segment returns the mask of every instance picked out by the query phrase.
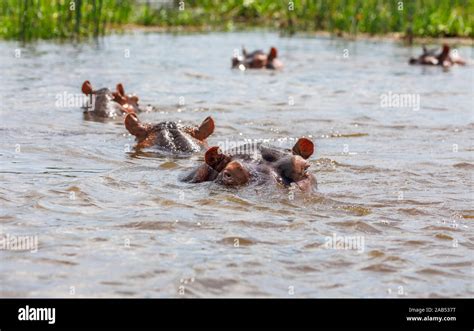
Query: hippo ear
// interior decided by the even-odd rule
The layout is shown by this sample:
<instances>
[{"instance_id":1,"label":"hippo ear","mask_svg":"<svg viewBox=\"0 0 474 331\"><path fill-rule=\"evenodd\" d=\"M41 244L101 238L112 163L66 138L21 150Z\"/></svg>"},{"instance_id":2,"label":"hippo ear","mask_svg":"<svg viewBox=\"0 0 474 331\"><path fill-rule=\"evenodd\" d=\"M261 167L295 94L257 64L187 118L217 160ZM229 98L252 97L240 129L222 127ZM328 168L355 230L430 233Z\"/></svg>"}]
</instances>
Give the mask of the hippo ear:
<instances>
[{"instance_id":1,"label":"hippo ear","mask_svg":"<svg viewBox=\"0 0 474 331\"><path fill-rule=\"evenodd\" d=\"M82 85L82 92L87 95L93 94L93 89L91 84L87 79Z\"/></svg>"},{"instance_id":2,"label":"hippo ear","mask_svg":"<svg viewBox=\"0 0 474 331\"><path fill-rule=\"evenodd\" d=\"M120 83L116 85L116 89L119 95L121 96L125 96L125 93L124 88L122 84L123 83Z\"/></svg>"},{"instance_id":3,"label":"hippo ear","mask_svg":"<svg viewBox=\"0 0 474 331\"><path fill-rule=\"evenodd\" d=\"M300 138L297 142L292 149L294 155L299 155L305 159L308 159L314 152L314 145L312 141L306 138Z\"/></svg>"},{"instance_id":4,"label":"hippo ear","mask_svg":"<svg viewBox=\"0 0 474 331\"><path fill-rule=\"evenodd\" d=\"M220 161L223 155L219 147L217 146L213 146L206 151L205 156L205 163L212 167L217 165Z\"/></svg>"},{"instance_id":5,"label":"hippo ear","mask_svg":"<svg viewBox=\"0 0 474 331\"><path fill-rule=\"evenodd\" d=\"M142 124L140 122L136 114L132 113L130 113L125 117L125 121L124 121L126 129L133 135L141 139L145 138L148 133L148 131L146 127Z\"/></svg>"},{"instance_id":6,"label":"hippo ear","mask_svg":"<svg viewBox=\"0 0 474 331\"><path fill-rule=\"evenodd\" d=\"M231 157L224 154L222 152L219 147L215 146L210 148L209 148L207 152L205 154L205 163L219 173L220 172L224 169L229 162L231 162Z\"/></svg>"},{"instance_id":7,"label":"hippo ear","mask_svg":"<svg viewBox=\"0 0 474 331\"><path fill-rule=\"evenodd\" d=\"M270 61L277 57L277 49L274 47L273 46L270 50L269 54L268 55L268 60Z\"/></svg>"},{"instance_id":8,"label":"hippo ear","mask_svg":"<svg viewBox=\"0 0 474 331\"><path fill-rule=\"evenodd\" d=\"M203 121L197 130L194 134L194 137L199 140L204 140L214 132L215 127L213 119L209 116Z\"/></svg>"}]
</instances>

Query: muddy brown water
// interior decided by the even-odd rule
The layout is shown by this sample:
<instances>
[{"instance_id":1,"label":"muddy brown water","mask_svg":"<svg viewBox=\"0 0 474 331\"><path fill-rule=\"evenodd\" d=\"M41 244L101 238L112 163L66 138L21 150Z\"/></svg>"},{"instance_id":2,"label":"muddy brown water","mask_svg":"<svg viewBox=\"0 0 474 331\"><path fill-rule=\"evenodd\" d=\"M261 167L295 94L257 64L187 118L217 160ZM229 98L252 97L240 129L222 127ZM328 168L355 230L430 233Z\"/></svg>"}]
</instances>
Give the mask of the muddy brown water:
<instances>
[{"instance_id":1,"label":"muddy brown water","mask_svg":"<svg viewBox=\"0 0 474 331\"><path fill-rule=\"evenodd\" d=\"M447 69L408 66L407 59L420 51L391 42L353 41L326 38L284 37L265 32L176 35L140 32L107 36L98 42L81 44L40 42L24 45L14 42L0 41L1 94L0 189L0 297L468 297L473 295L472 251L474 246L472 177L473 171L473 65ZM134 141L119 120L104 122L85 120L78 105L61 103L61 96L77 94L85 78L99 88L122 82L128 92L138 92L142 104L152 104L158 109L140 116L143 121L157 122L165 119L197 124L210 114L216 120L216 133L208 140L212 146L251 139L270 139L276 146L289 147L300 136L311 136L317 147L310 166L319 183L317 194L306 196L294 190L263 186L229 189L210 183L194 185L179 182L179 176L202 160L201 154L178 158L155 150L133 151ZM285 67L282 72L230 70L230 57L243 43L248 49L278 47ZM27 236L37 239L37 252L13 249L14 241ZM407 108L383 103L383 99L402 95L416 94ZM458 47L459 54L472 61L472 47Z\"/></svg>"}]
</instances>

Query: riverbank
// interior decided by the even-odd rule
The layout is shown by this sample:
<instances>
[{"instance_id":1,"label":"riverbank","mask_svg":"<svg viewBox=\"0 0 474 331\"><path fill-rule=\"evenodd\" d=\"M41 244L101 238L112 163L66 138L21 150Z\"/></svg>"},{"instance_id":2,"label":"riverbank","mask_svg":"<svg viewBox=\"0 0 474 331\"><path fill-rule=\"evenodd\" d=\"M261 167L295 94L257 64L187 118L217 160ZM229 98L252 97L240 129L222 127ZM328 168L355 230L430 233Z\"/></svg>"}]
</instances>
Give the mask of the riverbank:
<instances>
[{"instance_id":1,"label":"riverbank","mask_svg":"<svg viewBox=\"0 0 474 331\"><path fill-rule=\"evenodd\" d=\"M32 2L31 0L4 0L0 6L0 38L24 40L45 39L63 39L103 35L108 33L116 27L122 27L130 25L163 29L170 31L185 29L190 30L238 31L247 27L272 29L287 34L302 32L326 31L336 35L355 35L366 34L371 36L399 34L412 38L421 37L426 38L453 37L474 38L474 2L465 0L432 0L403 2L371 0L302 0L298 1L248 0L225 0L217 2L208 0L191 3L184 1L87 0L62 1L58 0Z\"/></svg>"}]
</instances>

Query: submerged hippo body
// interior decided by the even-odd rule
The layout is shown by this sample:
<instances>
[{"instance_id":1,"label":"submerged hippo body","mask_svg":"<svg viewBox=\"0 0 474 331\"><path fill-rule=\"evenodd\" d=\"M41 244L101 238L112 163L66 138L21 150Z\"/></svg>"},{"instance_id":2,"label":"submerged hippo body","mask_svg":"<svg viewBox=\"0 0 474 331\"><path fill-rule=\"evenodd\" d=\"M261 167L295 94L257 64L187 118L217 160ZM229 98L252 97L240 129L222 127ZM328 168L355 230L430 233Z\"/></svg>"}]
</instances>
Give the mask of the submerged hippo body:
<instances>
[{"instance_id":1,"label":"submerged hippo body","mask_svg":"<svg viewBox=\"0 0 474 331\"><path fill-rule=\"evenodd\" d=\"M198 152L207 147L206 138L212 134L214 130L214 122L212 118L208 117L203 121L199 127L191 126L185 126L172 121L162 122L154 125L150 124L144 124L140 122L136 114L132 113L126 116L125 121L125 126L130 133L136 137L137 143L137 148L156 147L172 152Z\"/></svg>"},{"instance_id":2,"label":"submerged hippo body","mask_svg":"<svg viewBox=\"0 0 474 331\"><path fill-rule=\"evenodd\" d=\"M82 86L82 91L86 96L90 97L89 103L84 112L88 115L92 115L103 118L107 118L119 116L130 113L136 113L140 111L138 104L138 97L135 95L125 94L123 86L121 83L117 84L115 93L107 88L103 88L96 90L93 89L91 84L89 81L85 81Z\"/></svg>"},{"instance_id":3,"label":"submerged hippo body","mask_svg":"<svg viewBox=\"0 0 474 331\"><path fill-rule=\"evenodd\" d=\"M242 55L237 55L232 58L232 68L238 68L242 70L249 69L259 69L263 68L272 69L279 69L283 67L282 63L277 57L277 48L272 47L267 55L261 50L259 50L249 53L244 49L242 51Z\"/></svg>"},{"instance_id":4,"label":"submerged hippo body","mask_svg":"<svg viewBox=\"0 0 474 331\"><path fill-rule=\"evenodd\" d=\"M313 154L314 146L312 142L305 138L301 138L294 146L292 150L282 150L258 144L256 153L250 154L234 154L231 150L223 154L218 147L212 147L205 153L205 163L204 163L189 173L181 180L192 183L197 183L207 181L213 181L228 186L235 186L244 185L252 182L258 184L267 183L278 183L286 187L294 184L299 187L302 191L309 192L313 191L317 186L316 178L306 170L311 166L306 160Z\"/></svg>"},{"instance_id":5,"label":"submerged hippo body","mask_svg":"<svg viewBox=\"0 0 474 331\"><path fill-rule=\"evenodd\" d=\"M437 66L438 65L444 67L450 67L456 64L461 65L465 65L466 63L464 60L455 54L452 53L449 46L445 44L442 49L438 54L435 50L429 50L425 47L423 47L423 53L417 58L411 58L409 61L410 64L427 65Z\"/></svg>"}]
</instances>

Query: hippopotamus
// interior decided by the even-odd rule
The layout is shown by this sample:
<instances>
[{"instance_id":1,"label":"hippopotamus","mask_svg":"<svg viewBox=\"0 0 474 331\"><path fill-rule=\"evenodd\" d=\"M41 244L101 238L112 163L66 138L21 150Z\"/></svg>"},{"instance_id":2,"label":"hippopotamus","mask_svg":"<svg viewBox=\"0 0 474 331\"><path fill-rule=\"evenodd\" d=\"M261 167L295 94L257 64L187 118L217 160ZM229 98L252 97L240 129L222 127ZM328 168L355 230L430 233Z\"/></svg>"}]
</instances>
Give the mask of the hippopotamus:
<instances>
[{"instance_id":1,"label":"hippopotamus","mask_svg":"<svg viewBox=\"0 0 474 331\"><path fill-rule=\"evenodd\" d=\"M242 50L242 55L237 55L232 58L232 68L238 68L242 70L249 69L259 69L263 68L272 69L279 69L283 67L282 63L277 57L277 49L272 46L268 54L266 54L261 50L257 50L248 54L244 47Z\"/></svg>"},{"instance_id":2,"label":"hippopotamus","mask_svg":"<svg viewBox=\"0 0 474 331\"><path fill-rule=\"evenodd\" d=\"M463 65L467 64L463 59L456 55L451 53L449 45L444 44L440 53L437 53L435 49L433 50L429 50L423 45L423 53L417 58L410 58L409 64L430 65L437 65L445 67L450 67L456 64Z\"/></svg>"},{"instance_id":3,"label":"hippopotamus","mask_svg":"<svg viewBox=\"0 0 474 331\"><path fill-rule=\"evenodd\" d=\"M304 192L310 192L317 188L317 182L315 176L307 171L310 165L307 159L314 153L314 145L308 138L300 138L296 143L291 150L282 150L266 146L263 144L257 144L257 149L256 153L235 153L231 150L224 153L216 146L210 148L205 154L205 158L204 163L194 169L183 177L182 181L193 183L198 183L208 181L212 181L227 186L238 186L245 185L251 182L259 184L272 182L281 184L285 187L290 187L293 183Z\"/></svg>"},{"instance_id":4,"label":"hippopotamus","mask_svg":"<svg viewBox=\"0 0 474 331\"><path fill-rule=\"evenodd\" d=\"M120 83L116 85L116 91L114 92L107 88L102 88L95 91L90 83L87 79L82 86L82 92L86 95L91 97L91 102L86 108L85 113L89 115L93 115L104 118L114 117L130 113L136 113L140 111L138 103L139 98L135 95L125 93L124 86Z\"/></svg>"},{"instance_id":5,"label":"hippopotamus","mask_svg":"<svg viewBox=\"0 0 474 331\"><path fill-rule=\"evenodd\" d=\"M198 152L207 148L206 138L214 132L214 122L212 118L208 117L198 126L187 126L171 121L161 122L157 124L142 124L135 113L130 113L126 115L124 123L127 130L136 137L137 143L137 148L155 147L172 152L182 152L187 153L194 152Z\"/></svg>"}]
</instances>

